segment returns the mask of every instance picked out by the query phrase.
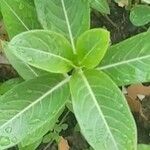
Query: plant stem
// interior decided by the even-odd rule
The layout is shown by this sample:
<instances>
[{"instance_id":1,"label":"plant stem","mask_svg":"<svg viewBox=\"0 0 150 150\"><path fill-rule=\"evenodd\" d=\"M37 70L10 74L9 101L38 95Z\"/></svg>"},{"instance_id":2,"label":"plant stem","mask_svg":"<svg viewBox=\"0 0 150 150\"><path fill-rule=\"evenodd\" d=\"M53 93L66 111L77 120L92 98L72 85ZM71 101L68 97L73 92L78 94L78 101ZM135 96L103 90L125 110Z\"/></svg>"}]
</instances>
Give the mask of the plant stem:
<instances>
[{"instance_id":1,"label":"plant stem","mask_svg":"<svg viewBox=\"0 0 150 150\"><path fill-rule=\"evenodd\" d=\"M109 15L104 15L104 16L114 27L118 29L118 28L117 24L112 21L108 16Z\"/></svg>"}]
</instances>

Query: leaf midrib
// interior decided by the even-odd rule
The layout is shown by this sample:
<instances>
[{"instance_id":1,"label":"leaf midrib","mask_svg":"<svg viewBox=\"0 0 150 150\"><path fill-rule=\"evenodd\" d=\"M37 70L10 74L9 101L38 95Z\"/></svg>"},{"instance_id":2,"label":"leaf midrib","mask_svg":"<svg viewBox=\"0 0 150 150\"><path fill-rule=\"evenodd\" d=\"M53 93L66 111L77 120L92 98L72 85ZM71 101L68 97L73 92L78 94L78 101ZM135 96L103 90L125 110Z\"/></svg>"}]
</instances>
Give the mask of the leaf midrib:
<instances>
[{"instance_id":1,"label":"leaf midrib","mask_svg":"<svg viewBox=\"0 0 150 150\"><path fill-rule=\"evenodd\" d=\"M47 54L60 59L71 65L71 66L76 68L76 66L72 63L73 62L59 55L53 54L48 51L46 52L47 51L42 51L42 50L28 47L19 46L9 45L12 47L20 49L28 49L34 51L40 51L40 53L42 53ZM22 60L18 54L16 52L15 55L16 55Z\"/></svg>"},{"instance_id":2,"label":"leaf midrib","mask_svg":"<svg viewBox=\"0 0 150 150\"><path fill-rule=\"evenodd\" d=\"M100 43L96 43L92 48L83 58L81 62L81 64L85 62L84 61L89 57L87 56L91 56L89 55L94 51L92 50L96 50L95 49L99 44ZM100 40L99 39L99 41L100 41Z\"/></svg>"},{"instance_id":3,"label":"leaf midrib","mask_svg":"<svg viewBox=\"0 0 150 150\"><path fill-rule=\"evenodd\" d=\"M59 83L55 86L49 90L44 94L41 96L28 106L26 107L12 118L5 123L1 126L0 125L0 129L1 129L11 122L12 121L19 117L20 116L27 111L32 107L37 104L37 103L41 101L46 97L59 88L68 82L69 82L70 78L69 76L68 78L67 78Z\"/></svg>"},{"instance_id":4,"label":"leaf midrib","mask_svg":"<svg viewBox=\"0 0 150 150\"><path fill-rule=\"evenodd\" d=\"M26 25L16 13L11 7L12 6L8 6L10 5L4 0L3 1L11 11L21 23L28 32L30 30Z\"/></svg>"},{"instance_id":5,"label":"leaf midrib","mask_svg":"<svg viewBox=\"0 0 150 150\"><path fill-rule=\"evenodd\" d=\"M89 83L86 77L83 72L84 71L80 71L80 74L89 92L94 102L97 109L101 116L103 121L104 121L105 127L106 125L107 130L112 138L114 144L116 148L116 150L119 150L115 141L114 137L111 132L109 126L107 124L106 119L105 119L103 114L97 101L93 91L91 88Z\"/></svg>"},{"instance_id":6,"label":"leaf midrib","mask_svg":"<svg viewBox=\"0 0 150 150\"><path fill-rule=\"evenodd\" d=\"M145 55L147 56L143 56L132 59L122 61L108 65L105 65L101 67L98 67L97 70L103 70L111 68L122 65L134 62L136 62L136 61L145 59L150 58L150 55ZM105 59L105 58L104 57L104 59Z\"/></svg>"},{"instance_id":7,"label":"leaf midrib","mask_svg":"<svg viewBox=\"0 0 150 150\"><path fill-rule=\"evenodd\" d=\"M77 53L76 50L73 36L71 29L71 27L68 16L65 6L64 0L61 0L61 2L64 14L67 26L69 34L70 40L72 47L74 55L75 54Z\"/></svg>"}]
</instances>

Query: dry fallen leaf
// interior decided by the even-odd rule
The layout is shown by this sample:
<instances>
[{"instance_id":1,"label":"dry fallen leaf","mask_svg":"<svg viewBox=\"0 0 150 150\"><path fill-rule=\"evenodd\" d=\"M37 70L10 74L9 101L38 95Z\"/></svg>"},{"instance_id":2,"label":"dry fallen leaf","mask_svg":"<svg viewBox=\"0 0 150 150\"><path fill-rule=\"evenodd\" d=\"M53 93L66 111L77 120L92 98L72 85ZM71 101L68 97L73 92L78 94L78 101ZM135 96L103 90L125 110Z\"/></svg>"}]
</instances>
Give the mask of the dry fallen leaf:
<instances>
[{"instance_id":1,"label":"dry fallen leaf","mask_svg":"<svg viewBox=\"0 0 150 150\"><path fill-rule=\"evenodd\" d=\"M2 20L0 20L0 40L8 40L8 36L6 32L4 24ZM0 42L0 53L2 51L2 47Z\"/></svg>"},{"instance_id":2,"label":"dry fallen leaf","mask_svg":"<svg viewBox=\"0 0 150 150\"><path fill-rule=\"evenodd\" d=\"M127 95L125 96L129 105L132 112L140 113L138 112L140 112L141 104L139 100L137 99L133 99Z\"/></svg>"},{"instance_id":3,"label":"dry fallen leaf","mask_svg":"<svg viewBox=\"0 0 150 150\"><path fill-rule=\"evenodd\" d=\"M58 149L61 150L69 150L70 147L69 146L67 140L65 140L62 136L58 145Z\"/></svg>"},{"instance_id":4,"label":"dry fallen leaf","mask_svg":"<svg viewBox=\"0 0 150 150\"><path fill-rule=\"evenodd\" d=\"M0 65L3 64L7 64L8 66L9 63L6 57L2 54L0 54Z\"/></svg>"},{"instance_id":5,"label":"dry fallen leaf","mask_svg":"<svg viewBox=\"0 0 150 150\"><path fill-rule=\"evenodd\" d=\"M136 99L138 95L150 95L150 86L144 86L141 84L134 84L136 85L132 85L127 88L127 92L129 97L134 100L135 99Z\"/></svg>"},{"instance_id":6,"label":"dry fallen leaf","mask_svg":"<svg viewBox=\"0 0 150 150\"><path fill-rule=\"evenodd\" d=\"M128 0L118 0L118 2L117 2L119 7L129 6L128 5Z\"/></svg>"}]
</instances>

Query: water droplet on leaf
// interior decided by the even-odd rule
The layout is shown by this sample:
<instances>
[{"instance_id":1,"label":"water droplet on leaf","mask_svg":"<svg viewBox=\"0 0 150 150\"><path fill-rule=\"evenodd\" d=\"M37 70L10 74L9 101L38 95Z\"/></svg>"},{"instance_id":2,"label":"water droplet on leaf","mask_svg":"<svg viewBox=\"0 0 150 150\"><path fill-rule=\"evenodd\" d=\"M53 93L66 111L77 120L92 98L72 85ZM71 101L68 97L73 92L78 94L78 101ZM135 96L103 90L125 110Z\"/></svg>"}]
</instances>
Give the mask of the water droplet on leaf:
<instances>
[{"instance_id":1,"label":"water droplet on leaf","mask_svg":"<svg viewBox=\"0 0 150 150\"><path fill-rule=\"evenodd\" d=\"M27 61L32 62L33 60L33 58L31 57L29 57L28 56Z\"/></svg>"},{"instance_id":2,"label":"water droplet on leaf","mask_svg":"<svg viewBox=\"0 0 150 150\"><path fill-rule=\"evenodd\" d=\"M56 112L57 111L53 111L52 114L54 115Z\"/></svg>"},{"instance_id":3,"label":"water droplet on leaf","mask_svg":"<svg viewBox=\"0 0 150 150\"><path fill-rule=\"evenodd\" d=\"M27 92L27 93L31 94L29 93L32 93L32 90L28 89Z\"/></svg>"},{"instance_id":4,"label":"water droplet on leaf","mask_svg":"<svg viewBox=\"0 0 150 150\"><path fill-rule=\"evenodd\" d=\"M19 50L20 54L24 54L25 52L25 51L21 49Z\"/></svg>"},{"instance_id":5,"label":"water droplet on leaf","mask_svg":"<svg viewBox=\"0 0 150 150\"><path fill-rule=\"evenodd\" d=\"M18 142L17 141L17 138L15 137L14 137L10 140L14 143Z\"/></svg>"},{"instance_id":6,"label":"water droplet on leaf","mask_svg":"<svg viewBox=\"0 0 150 150\"><path fill-rule=\"evenodd\" d=\"M24 7L25 6L21 3L20 2L19 8L21 11Z\"/></svg>"},{"instance_id":7,"label":"water droplet on leaf","mask_svg":"<svg viewBox=\"0 0 150 150\"><path fill-rule=\"evenodd\" d=\"M12 132L12 128L11 127L7 127L5 130L6 133L11 133Z\"/></svg>"},{"instance_id":8,"label":"water droplet on leaf","mask_svg":"<svg viewBox=\"0 0 150 150\"><path fill-rule=\"evenodd\" d=\"M120 104L120 108L124 107L123 106L123 104Z\"/></svg>"},{"instance_id":9,"label":"water droplet on leaf","mask_svg":"<svg viewBox=\"0 0 150 150\"><path fill-rule=\"evenodd\" d=\"M42 120L38 119L35 119L31 121L30 126L31 124L30 131L31 129L32 128L34 127L32 126L40 122Z\"/></svg>"},{"instance_id":10,"label":"water droplet on leaf","mask_svg":"<svg viewBox=\"0 0 150 150\"><path fill-rule=\"evenodd\" d=\"M14 98L18 98L18 94L16 92L14 95Z\"/></svg>"}]
</instances>

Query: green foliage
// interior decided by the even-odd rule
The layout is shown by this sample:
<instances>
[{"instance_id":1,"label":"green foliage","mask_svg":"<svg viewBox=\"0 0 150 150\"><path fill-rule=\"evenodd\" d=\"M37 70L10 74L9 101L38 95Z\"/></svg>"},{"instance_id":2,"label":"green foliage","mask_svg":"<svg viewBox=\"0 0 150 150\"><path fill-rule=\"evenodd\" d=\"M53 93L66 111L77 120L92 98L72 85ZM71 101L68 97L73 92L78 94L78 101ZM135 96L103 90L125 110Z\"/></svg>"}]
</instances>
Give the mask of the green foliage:
<instances>
[{"instance_id":1,"label":"green foliage","mask_svg":"<svg viewBox=\"0 0 150 150\"><path fill-rule=\"evenodd\" d=\"M106 14L110 14L110 11L109 6L107 0L90 0L90 3L92 8L97 10L102 13Z\"/></svg>"},{"instance_id":2,"label":"green foliage","mask_svg":"<svg viewBox=\"0 0 150 150\"><path fill-rule=\"evenodd\" d=\"M35 150L40 144L42 140L42 139L37 140L39 141L35 141L35 142L31 144L26 146L22 146L21 144L18 145L19 149L20 150Z\"/></svg>"},{"instance_id":3,"label":"green foliage","mask_svg":"<svg viewBox=\"0 0 150 150\"><path fill-rule=\"evenodd\" d=\"M59 136L61 135L59 135L62 130L66 130L68 126L67 124L57 124L53 127L53 131L51 131L43 137L43 143L48 143L52 141L56 141L58 143L61 137Z\"/></svg>"},{"instance_id":4,"label":"green foliage","mask_svg":"<svg viewBox=\"0 0 150 150\"><path fill-rule=\"evenodd\" d=\"M3 95L4 94L11 89L16 86L23 81L22 79L18 78L14 78L12 79L11 79L7 81L6 81L0 85L0 95Z\"/></svg>"},{"instance_id":5,"label":"green foliage","mask_svg":"<svg viewBox=\"0 0 150 150\"><path fill-rule=\"evenodd\" d=\"M0 11L0 21L2 19L2 15Z\"/></svg>"},{"instance_id":6,"label":"green foliage","mask_svg":"<svg viewBox=\"0 0 150 150\"><path fill-rule=\"evenodd\" d=\"M51 121L56 122L58 118L57 116L62 109L64 108L66 100L68 99L69 93L68 82L68 78L66 79L62 79L64 78L59 75L47 75L49 76L44 76L27 81L17 86L11 90L10 89L7 93L0 97L0 109L4 110L2 114L0 114L0 149L3 149L8 147L9 146L7 145L12 146L18 143L27 136L32 134L36 131L38 131L36 136L39 138L41 134L42 136L46 133L48 128L46 128L44 128L45 124L49 128L49 124Z\"/></svg>"},{"instance_id":7,"label":"green foliage","mask_svg":"<svg viewBox=\"0 0 150 150\"><path fill-rule=\"evenodd\" d=\"M89 18L90 12L88 0L44 0L34 0L35 2L36 7L38 15L40 22L44 29L47 29L58 32L62 34L70 40L72 45L73 45L73 42L80 34L89 29L90 25L90 16Z\"/></svg>"},{"instance_id":8,"label":"green foliage","mask_svg":"<svg viewBox=\"0 0 150 150\"><path fill-rule=\"evenodd\" d=\"M93 29L88 31L87 31L80 36L77 40L77 46L76 44L78 59L80 67L81 66L88 68L93 68L99 64L99 63L102 59L105 54L107 49L109 45L109 39L110 41L109 32L103 29Z\"/></svg>"},{"instance_id":9,"label":"green foliage","mask_svg":"<svg viewBox=\"0 0 150 150\"><path fill-rule=\"evenodd\" d=\"M102 149L107 149L120 150L124 148L129 149L135 149L136 142L135 137L136 139L136 130L134 122L132 118L126 102L120 91L110 78L102 72L94 70L88 71L80 71L74 74L70 82L70 85L72 97L74 112L81 129L81 131L86 138L89 143L95 150Z\"/></svg>"},{"instance_id":10,"label":"green foliage","mask_svg":"<svg viewBox=\"0 0 150 150\"><path fill-rule=\"evenodd\" d=\"M137 149L140 150L150 150L150 145L139 144Z\"/></svg>"},{"instance_id":11,"label":"green foliage","mask_svg":"<svg viewBox=\"0 0 150 150\"><path fill-rule=\"evenodd\" d=\"M46 74L47 73L43 71L29 65L23 61L19 58L14 55L14 53L12 53L9 49L9 47L5 45L6 46L5 49L5 53L8 59L11 64L22 78L26 80L34 78L39 76L40 75Z\"/></svg>"},{"instance_id":12,"label":"green foliage","mask_svg":"<svg viewBox=\"0 0 150 150\"><path fill-rule=\"evenodd\" d=\"M35 149L41 141L48 142L51 140L58 140L60 131L65 128L62 124L57 126L56 123L69 100L69 107L74 113L76 117L83 135L94 150L121 150L125 149L130 150L137 150L137 136L135 123L126 101L122 93L118 87L119 86L140 82L146 82L150 81L149 59L150 55L150 43L149 45L150 32L142 33L119 43L109 47L110 38L107 30L98 28L89 30L90 10L89 5L89 1L85 0L35 0L35 4L39 21L44 29L27 31L23 26L19 29L19 34L12 38L10 42L3 42L3 48L8 58L18 72L26 81L14 87L0 97L0 149L3 150L18 144L20 149ZM12 18L17 17L13 13L11 7L15 10L18 8L19 0L14 6L6 5L8 1L1 1L3 11L8 10L4 17L5 23L8 17L12 17L8 20L14 22ZM15 29L20 26L20 22L15 23ZM15 32L8 30L10 35L15 35ZM25 14L18 13L23 20ZM31 17L33 22L38 20ZM33 2L32 3L32 9L35 9ZM15 20L19 22L18 16ZM70 106L72 101L73 109ZM26 23L31 23L29 19Z\"/></svg>"},{"instance_id":13,"label":"green foliage","mask_svg":"<svg viewBox=\"0 0 150 150\"><path fill-rule=\"evenodd\" d=\"M150 1L148 0L142 0L143 4L144 3L150 4Z\"/></svg>"},{"instance_id":14,"label":"green foliage","mask_svg":"<svg viewBox=\"0 0 150 150\"><path fill-rule=\"evenodd\" d=\"M28 31L32 29L41 28L37 18L37 16L33 1L31 0L16 0L15 2L11 0L1 0L0 2L3 18L8 34L10 38L14 37L16 35L25 31ZM26 80L31 79L38 76L39 75L44 73L45 75L45 72L43 72L27 64L18 58L12 53L9 50L8 52L5 48L5 53L8 59L11 64L20 75L22 78Z\"/></svg>"},{"instance_id":15,"label":"green foliage","mask_svg":"<svg viewBox=\"0 0 150 150\"><path fill-rule=\"evenodd\" d=\"M136 26L142 26L150 22L150 6L146 5L136 5L136 7L135 5L131 11L130 16L130 18L131 22Z\"/></svg>"},{"instance_id":16,"label":"green foliage","mask_svg":"<svg viewBox=\"0 0 150 150\"><path fill-rule=\"evenodd\" d=\"M40 25L37 19L36 11L34 5L35 4L31 1L23 0L16 0L15 2L11 0L1 0L0 3L1 7L1 11L3 16L6 28L8 32L10 38L14 37L16 35L21 32L37 28L40 28Z\"/></svg>"},{"instance_id":17,"label":"green foliage","mask_svg":"<svg viewBox=\"0 0 150 150\"><path fill-rule=\"evenodd\" d=\"M69 60L73 60L73 55L70 43L62 36L54 32L47 31L41 30L35 30L33 31L27 32L20 34L11 40L11 41L8 45L4 44L4 48L5 46L6 45L6 48L8 53L12 51L13 49L13 54L14 54L24 62L29 65L43 70L58 73L65 73L70 70L72 69L73 65L71 61Z\"/></svg>"},{"instance_id":18,"label":"green foliage","mask_svg":"<svg viewBox=\"0 0 150 150\"><path fill-rule=\"evenodd\" d=\"M109 48L104 58L99 66L98 70L101 70L105 72L115 81L118 86L127 85L132 83L145 82L150 81L150 68L148 67L150 64L150 60L149 62L150 57L150 53L149 48L150 50L150 44L149 40L150 38L150 34L149 32L145 32L137 35L119 43L114 45Z\"/></svg>"}]
</instances>

